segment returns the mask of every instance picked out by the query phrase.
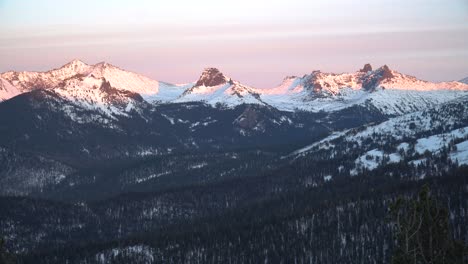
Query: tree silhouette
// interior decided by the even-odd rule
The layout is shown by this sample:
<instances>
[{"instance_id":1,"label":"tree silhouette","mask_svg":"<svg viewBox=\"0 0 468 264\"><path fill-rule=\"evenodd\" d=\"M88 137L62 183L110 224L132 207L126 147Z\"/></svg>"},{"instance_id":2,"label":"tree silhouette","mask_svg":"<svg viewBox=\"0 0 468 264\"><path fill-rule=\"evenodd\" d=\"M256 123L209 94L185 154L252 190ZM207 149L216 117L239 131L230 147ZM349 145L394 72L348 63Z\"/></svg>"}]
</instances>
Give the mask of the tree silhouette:
<instances>
[{"instance_id":1,"label":"tree silhouette","mask_svg":"<svg viewBox=\"0 0 468 264\"><path fill-rule=\"evenodd\" d=\"M393 204L390 209L392 217L395 222L395 236L396 244L392 260L392 264L432 264L467 263L467 248L462 241L454 240L451 235L449 225L448 212L445 208L440 206L430 193L429 187L426 184L420 192L417 199L409 200L404 200L400 198Z\"/></svg>"},{"instance_id":2,"label":"tree silhouette","mask_svg":"<svg viewBox=\"0 0 468 264\"><path fill-rule=\"evenodd\" d=\"M3 238L1 239L0 240L0 264L12 264L17 263L16 260L16 259L13 254L9 253L5 247L5 242Z\"/></svg>"}]
</instances>

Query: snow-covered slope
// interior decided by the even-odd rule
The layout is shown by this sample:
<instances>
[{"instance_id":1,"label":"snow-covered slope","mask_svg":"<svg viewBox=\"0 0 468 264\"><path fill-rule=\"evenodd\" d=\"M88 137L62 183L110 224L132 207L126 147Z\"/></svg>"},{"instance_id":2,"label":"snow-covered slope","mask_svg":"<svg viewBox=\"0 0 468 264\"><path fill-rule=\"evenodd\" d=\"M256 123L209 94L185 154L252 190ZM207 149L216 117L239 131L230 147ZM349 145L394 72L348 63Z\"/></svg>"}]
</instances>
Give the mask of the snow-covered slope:
<instances>
[{"instance_id":1,"label":"snow-covered slope","mask_svg":"<svg viewBox=\"0 0 468 264\"><path fill-rule=\"evenodd\" d=\"M16 72L12 71L3 73L0 76L8 81L22 92L28 92L37 89L43 89L52 88L56 86L61 82L67 79L77 75L86 75L91 71L93 67L82 62L78 60L75 60L57 69L54 69L47 72Z\"/></svg>"},{"instance_id":2,"label":"snow-covered slope","mask_svg":"<svg viewBox=\"0 0 468 264\"><path fill-rule=\"evenodd\" d=\"M0 75L0 100L6 100L20 93L26 92L37 89L55 89L64 85L69 79L80 78L105 79L113 88L139 94L146 101L152 103L175 103L201 101L216 106L232 107L242 104L257 104L271 106L284 111L304 110L309 111L336 111L356 105L360 105L368 107L389 115L399 115L426 109L468 94L468 85L461 82L451 82L433 83L419 80L414 77L392 70L386 65L374 70L368 63L358 72L337 74L314 71L310 74L299 77L288 77L277 87L266 89L258 89L244 85L239 82L227 77L216 68L208 68L203 71L197 82L181 85L177 85L156 81L135 73L121 69L104 62L93 65L89 65L79 60L75 60L59 68L46 72L7 72ZM85 81L83 89L88 89ZM75 90L80 88L75 85ZM61 95L66 95L62 90Z\"/></svg>"},{"instance_id":3,"label":"snow-covered slope","mask_svg":"<svg viewBox=\"0 0 468 264\"><path fill-rule=\"evenodd\" d=\"M92 71L88 74L97 78L105 78L114 88L128 91L140 94L144 99L150 102L157 101L170 101L176 99L180 94L184 92L188 85L183 85L179 86L160 82L132 72L126 71L112 65L105 63L99 63L93 66Z\"/></svg>"},{"instance_id":4,"label":"snow-covered slope","mask_svg":"<svg viewBox=\"0 0 468 264\"><path fill-rule=\"evenodd\" d=\"M468 140L466 140L458 144L456 144L456 149L451 153L450 157L452 160L456 160L459 164L463 164L468 165Z\"/></svg>"},{"instance_id":5,"label":"snow-covered slope","mask_svg":"<svg viewBox=\"0 0 468 264\"><path fill-rule=\"evenodd\" d=\"M354 73L333 74L316 71L302 77L286 77L280 86L267 89L258 89L244 85L227 77L215 68L206 68L193 87L187 89L175 102L203 101L213 105L220 103L226 106L234 106L245 103L268 105L284 111L294 111L298 109L309 111L335 111L355 105L363 105L371 107L390 115L398 115L426 109L459 97L468 93L468 85L456 82L433 83L419 80L414 77L402 74L389 69L386 65L374 70L368 63L364 68Z\"/></svg>"},{"instance_id":6,"label":"snow-covered slope","mask_svg":"<svg viewBox=\"0 0 468 264\"><path fill-rule=\"evenodd\" d=\"M45 72L7 72L0 75L0 77L8 81L21 92L26 92L37 89L54 89L63 82L74 77L90 77L98 79L105 78L114 88L128 91L140 94L146 101L167 101L174 100L184 92L188 85L178 86L153 80L139 74L124 70L104 62L98 63L94 65L89 65L79 60L75 60L59 68ZM4 100L9 99L6 95Z\"/></svg>"},{"instance_id":7,"label":"snow-covered slope","mask_svg":"<svg viewBox=\"0 0 468 264\"><path fill-rule=\"evenodd\" d=\"M74 77L67 80L57 86L53 91L62 97L75 105L84 109L95 110L109 117L113 118L117 115L126 116L133 111L140 113L141 111L141 107L137 107L144 101L138 94L125 90L117 89L111 85L111 83L104 78L98 78L90 76L85 77Z\"/></svg>"},{"instance_id":8,"label":"snow-covered slope","mask_svg":"<svg viewBox=\"0 0 468 264\"><path fill-rule=\"evenodd\" d=\"M21 91L16 87L6 80L0 77L0 102L6 100L7 100L19 94L21 94Z\"/></svg>"},{"instance_id":9,"label":"snow-covered slope","mask_svg":"<svg viewBox=\"0 0 468 264\"><path fill-rule=\"evenodd\" d=\"M202 101L212 105L221 104L228 106L233 106L241 104L265 104L261 99L259 93L255 91L255 89L244 85L227 77L215 68L206 68L202 73L199 79L194 86L189 88L175 101L179 102Z\"/></svg>"},{"instance_id":10,"label":"snow-covered slope","mask_svg":"<svg viewBox=\"0 0 468 264\"><path fill-rule=\"evenodd\" d=\"M336 132L329 136L308 146L302 148L290 154L289 157L297 158L310 155L327 155L332 158L343 153L353 153L358 155L355 160L355 168L349 172L353 175L364 169L372 170L382 165L399 162L405 160L413 164L417 164L424 161L425 152L436 154L446 150L452 161L457 161L461 164L467 164L466 142L468 138L468 95L429 109L415 112L390 119L382 123L361 128Z\"/></svg>"},{"instance_id":11,"label":"snow-covered slope","mask_svg":"<svg viewBox=\"0 0 468 264\"><path fill-rule=\"evenodd\" d=\"M418 134L425 133L430 133L433 131L448 131L465 125L468 118L468 96L466 96L424 111L419 111L393 118L380 124L369 126L359 130L349 130L337 132L324 139L293 153L296 155L301 155L317 147L324 147L329 148L334 146L330 143L339 138L343 138L347 141L360 144L370 137L376 137L376 135L384 135L392 138L396 140L401 140L413 137Z\"/></svg>"},{"instance_id":12,"label":"snow-covered slope","mask_svg":"<svg viewBox=\"0 0 468 264\"><path fill-rule=\"evenodd\" d=\"M396 115L421 110L455 99L468 93L468 85L458 82L451 82L433 83L419 80L412 76L402 74L389 69L386 65L375 70L367 63L364 68L354 73L333 74L316 71L302 77L287 77L280 86L270 89L256 89L263 101L281 110L290 111L297 109L312 111L334 111L354 105L370 105L387 114Z\"/></svg>"}]
</instances>

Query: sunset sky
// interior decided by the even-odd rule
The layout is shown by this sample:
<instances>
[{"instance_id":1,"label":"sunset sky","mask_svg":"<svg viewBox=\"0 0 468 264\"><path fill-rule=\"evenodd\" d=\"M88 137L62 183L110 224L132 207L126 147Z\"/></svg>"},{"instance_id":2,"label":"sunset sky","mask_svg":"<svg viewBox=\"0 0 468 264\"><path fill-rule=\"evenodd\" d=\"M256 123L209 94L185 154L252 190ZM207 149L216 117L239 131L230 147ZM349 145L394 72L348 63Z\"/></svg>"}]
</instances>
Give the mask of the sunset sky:
<instances>
[{"instance_id":1,"label":"sunset sky","mask_svg":"<svg viewBox=\"0 0 468 264\"><path fill-rule=\"evenodd\" d=\"M270 87L280 83L283 77L290 75L301 75L316 70L339 72L358 70L367 61L376 66L387 64L393 69L431 81L457 80L468 76L468 0L330 0L322 1L300 0L281 1L273 0L248 0L226 1L200 0L194 1L176 0L168 1L132 0L71 1L55 0L0 0L0 72L11 70L34 70L41 71L57 67L75 58L91 63L105 61L125 69L135 71L156 79L176 83L181 83L196 80L203 68L210 66L217 67L231 77L247 84L259 87Z\"/></svg>"}]
</instances>

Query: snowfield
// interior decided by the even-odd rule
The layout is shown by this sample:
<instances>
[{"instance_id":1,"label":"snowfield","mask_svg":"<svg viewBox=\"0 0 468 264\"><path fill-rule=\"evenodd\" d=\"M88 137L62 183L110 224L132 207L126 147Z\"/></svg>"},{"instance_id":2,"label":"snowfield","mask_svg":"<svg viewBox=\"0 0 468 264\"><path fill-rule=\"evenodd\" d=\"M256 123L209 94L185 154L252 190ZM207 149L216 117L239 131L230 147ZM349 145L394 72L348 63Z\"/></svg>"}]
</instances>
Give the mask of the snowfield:
<instances>
[{"instance_id":1,"label":"snowfield","mask_svg":"<svg viewBox=\"0 0 468 264\"><path fill-rule=\"evenodd\" d=\"M16 87L10 83L6 80L2 78L0 78L0 102L11 98L20 94L21 94L21 91Z\"/></svg>"},{"instance_id":2,"label":"snowfield","mask_svg":"<svg viewBox=\"0 0 468 264\"><path fill-rule=\"evenodd\" d=\"M363 155L358 158L355 162L357 167L358 166L359 166L368 170L373 170L380 166L385 157L389 158L388 159L387 163L396 163L400 162L401 158L401 156L400 155L396 153L386 154L382 151L377 149L374 149L367 152Z\"/></svg>"},{"instance_id":3,"label":"snowfield","mask_svg":"<svg viewBox=\"0 0 468 264\"><path fill-rule=\"evenodd\" d=\"M138 263L149 263L147 264L153 263L154 259L153 255L154 253L154 249L148 246L144 245L136 245L132 246L129 246L121 248L115 248L96 254L95 259L96 262L102 264L114 263L115 259L124 256L131 256L133 259L138 260Z\"/></svg>"},{"instance_id":4,"label":"snowfield","mask_svg":"<svg viewBox=\"0 0 468 264\"><path fill-rule=\"evenodd\" d=\"M99 102L100 95L89 89L89 82L96 80L105 79L113 88L138 94L147 102L156 104L161 103L204 102L213 106L234 107L241 104L257 104L271 106L283 111L335 111L356 105L361 105L377 109L389 115L399 115L426 109L468 94L468 84L461 82L449 82L435 83L419 80L414 77L396 72L384 66L372 71L336 74L315 71L302 77L286 77L280 86L264 89L260 89L244 85L224 75L215 68L207 68L201 75L199 81L180 85L157 81L136 73L124 70L110 64L103 62L91 66L77 59L59 68L46 72L7 72L0 75L0 101L9 99L19 94L36 89L58 89L62 87L64 82L72 82L77 79L82 85L75 84L75 90L62 91L60 94L68 98L77 96L91 98L90 103ZM124 115L125 111L110 109L108 114L115 114ZM133 109L133 105L128 105L127 112ZM85 96L86 91L91 94ZM84 90L79 93L78 89Z\"/></svg>"},{"instance_id":5,"label":"snowfield","mask_svg":"<svg viewBox=\"0 0 468 264\"><path fill-rule=\"evenodd\" d=\"M468 165L468 140L466 141L465 141L456 145L457 149L457 150L452 152L450 155L451 160L456 161L457 161L459 165L465 164L463 165Z\"/></svg>"},{"instance_id":6,"label":"snowfield","mask_svg":"<svg viewBox=\"0 0 468 264\"><path fill-rule=\"evenodd\" d=\"M351 175L357 175L361 171L366 170L370 171L384 165L405 161L414 166L426 161L423 157L427 152L438 155L442 150L447 151L451 160L456 161L460 164L468 164L467 151L468 128L465 123L468 118L468 97L465 96L423 111L419 111L392 118L379 124L360 128L334 132L330 135L312 144L297 150L286 156L294 159L316 153L327 153L331 159L340 151L346 151L361 152L355 161L355 168L349 171ZM395 146L393 151L385 151L380 148L375 148L376 145L387 146ZM341 146L349 146L343 150Z\"/></svg>"}]
</instances>

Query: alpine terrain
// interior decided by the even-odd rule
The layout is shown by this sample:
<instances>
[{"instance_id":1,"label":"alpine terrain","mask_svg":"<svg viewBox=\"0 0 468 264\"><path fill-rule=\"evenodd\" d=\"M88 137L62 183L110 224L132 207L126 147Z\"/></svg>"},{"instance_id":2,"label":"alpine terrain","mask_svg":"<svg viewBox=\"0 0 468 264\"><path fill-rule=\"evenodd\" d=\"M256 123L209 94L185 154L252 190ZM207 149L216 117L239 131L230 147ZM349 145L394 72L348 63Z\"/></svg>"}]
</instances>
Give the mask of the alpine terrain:
<instances>
[{"instance_id":1,"label":"alpine terrain","mask_svg":"<svg viewBox=\"0 0 468 264\"><path fill-rule=\"evenodd\" d=\"M407 199L417 194L423 185L429 185L433 196L448 210L451 237L468 245L468 80L432 83L403 73L384 65L374 69L369 63L352 73L329 73L316 70L301 76L287 76L276 87L261 89L237 81L216 68L205 68L198 79L179 84L157 81L103 62L92 65L75 59L61 67L44 72L5 72L0 74L0 235L5 241L5 247L22 263L389 263L394 247L396 225L388 216L392 204L400 197Z\"/></svg>"}]
</instances>

